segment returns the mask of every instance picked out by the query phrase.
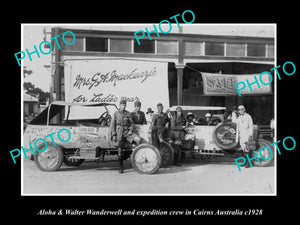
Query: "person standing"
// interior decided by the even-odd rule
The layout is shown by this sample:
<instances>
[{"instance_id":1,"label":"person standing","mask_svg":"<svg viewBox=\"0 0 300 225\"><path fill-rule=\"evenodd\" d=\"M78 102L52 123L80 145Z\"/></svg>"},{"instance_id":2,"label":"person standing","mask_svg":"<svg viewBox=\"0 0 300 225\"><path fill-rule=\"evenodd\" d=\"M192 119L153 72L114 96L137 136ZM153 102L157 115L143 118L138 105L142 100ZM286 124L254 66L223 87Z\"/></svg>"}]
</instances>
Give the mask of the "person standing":
<instances>
[{"instance_id":1,"label":"person standing","mask_svg":"<svg viewBox=\"0 0 300 225\"><path fill-rule=\"evenodd\" d=\"M153 115L152 122L152 139L153 145L159 148L160 144L162 141L162 140L166 138L166 133L169 127L170 120L169 119L166 113L163 112L163 107L162 103L158 103L157 106L157 113Z\"/></svg>"},{"instance_id":2,"label":"person standing","mask_svg":"<svg viewBox=\"0 0 300 225\"><path fill-rule=\"evenodd\" d=\"M183 112L181 107L177 107L176 110L175 116L172 118L171 123L171 137L173 140L173 146L175 155L174 158L174 165L178 166L182 166L179 163L181 155L181 149L182 141L184 141L185 137L185 130L186 120L183 115Z\"/></svg>"},{"instance_id":3,"label":"person standing","mask_svg":"<svg viewBox=\"0 0 300 225\"><path fill-rule=\"evenodd\" d=\"M134 124L138 124L142 125L143 124L147 124L147 123L144 112L140 111L141 107L141 103L140 101L136 101L134 104L134 111L130 113L130 115L132 119Z\"/></svg>"},{"instance_id":4,"label":"person standing","mask_svg":"<svg viewBox=\"0 0 300 225\"><path fill-rule=\"evenodd\" d=\"M195 135L187 132L185 135L184 142L184 148L190 149L191 158L196 159L194 148L195 144L195 139L196 139ZM186 118L186 124L185 128L192 127L195 125L199 125L199 122L195 119L195 115L191 112L188 112ZM185 152L182 152L181 156L183 157L181 158L185 158Z\"/></svg>"},{"instance_id":5,"label":"person standing","mask_svg":"<svg viewBox=\"0 0 300 225\"><path fill-rule=\"evenodd\" d=\"M237 122L236 142L238 142L239 140L240 146L242 147L243 153L244 158L247 152L248 153L249 152L246 147L246 142L247 142L253 138L253 121L251 116L247 113L245 108L243 105L239 105L238 108L239 116L237 119L236 124ZM250 165L248 161L246 159L245 168L248 168Z\"/></svg>"},{"instance_id":6,"label":"person standing","mask_svg":"<svg viewBox=\"0 0 300 225\"><path fill-rule=\"evenodd\" d=\"M112 141L115 142L115 143L118 148L118 158L120 169L119 168L119 173L123 173L124 171L123 164L124 152L125 142L127 141L131 143L133 140L133 136L132 138L133 132L133 122L128 111L125 110L126 106L126 100L121 100L119 104L119 108L113 115L110 128Z\"/></svg>"},{"instance_id":7,"label":"person standing","mask_svg":"<svg viewBox=\"0 0 300 225\"><path fill-rule=\"evenodd\" d=\"M147 123L144 112L140 111L141 107L141 103L138 99L134 104L134 111L130 113L130 116L133 122L133 124L138 125L143 125L147 124ZM141 137L139 136L137 127L135 126L133 126L133 134L132 136L134 144L139 145L143 141Z\"/></svg>"}]
</instances>

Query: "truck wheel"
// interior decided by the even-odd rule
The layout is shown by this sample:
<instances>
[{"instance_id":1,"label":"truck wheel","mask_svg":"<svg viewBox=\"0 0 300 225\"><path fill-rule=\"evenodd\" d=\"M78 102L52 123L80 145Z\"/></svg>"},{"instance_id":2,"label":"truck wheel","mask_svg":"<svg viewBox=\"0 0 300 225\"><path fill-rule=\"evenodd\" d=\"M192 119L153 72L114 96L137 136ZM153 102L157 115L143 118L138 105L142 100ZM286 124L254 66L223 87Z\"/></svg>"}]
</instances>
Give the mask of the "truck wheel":
<instances>
[{"instance_id":1,"label":"truck wheel","mask_svg":"<svg viewBox=\"0 0 300 225\"><path fill-rule=\"evenodd\" d=\"M160 167L161 163L161 158L159 150L154 146L150 144L145 143L138 146L134 149L131 155L131 163L134 168L138 173L145 174L152 174L156 172Z\"/></svg>"},{"instance_id":2,"label":"truck wheel","mask_svg":"<svg viewBox=\"0 0 300 225\"><path fill-rule=\"evenodd\" d=\"M213 140L216 145L221 148L225 150L231 149L235 148L238 144L239 143L235 142L236 132L236 123L230 122L227 122L217 125L213 133Z\"/></svg>"},{"instance_id":3,"label":"truck wheel","mask_svg":"<svg viewBox=\"0 0 300 225\"><path fill-rule=\"evenodd\" d=\"M34 160L37 167L42 171L54 171L58 170L61 166L64 158L62 148L59 146L57 144L55 148L52 143L47 143L48 145L46 150L42 152L36 151L35 152ZM45 147L44 143L40 145L39 144L38 149L44 149Z\"/></svg>"},{"instance_id":4,"label":"truck wheel","mask_svg":"<svg viewBox=\"0 0 300 225\"><path fill-rule=\"evenodd\" d=\"M64 157L63 161L66 166L70 166L77 167L81 165L84 161L84 159L79 159L67 157Z\"/></svg>"},{"instance_id":5,"label":"truck wheel","mask_svg":"<svg viewBox=\"0 0 300 225\"><path fill-rule=\"evenodd\" d=\"M161 144L160 142L160 148L159 148L161 159L161 167L166 167L170 165L173 162L174 158L174 150L172 146L170 145L165 141L164 140Z\"/></svg>"},{"instance_id":6,"label":"truck wheel","mask_svg":"<svg viewBox=\"0 0 300 225\"><path fill-rule=\"evenodd\" d=\"M271 143L270 141L263 139L258 139L257 142L257 146L256 150L255 150L258 157L259 157L260 163L259 163L257 159L251 161L251 162L254 166L263 167L269 166L274 160L274 147L270 145ZM271 150L272 148L272 153L270 151L266 148L262 149L261 153L259 153L260 149L265 146L268 146ZM251 158L254 157L255 157L254 151L251 151ZM272 154L272 156L270 155ZM262 157L264 158L261 158ZM266 159L268 160L265 160Z\"/></svg>"}]
</instances>

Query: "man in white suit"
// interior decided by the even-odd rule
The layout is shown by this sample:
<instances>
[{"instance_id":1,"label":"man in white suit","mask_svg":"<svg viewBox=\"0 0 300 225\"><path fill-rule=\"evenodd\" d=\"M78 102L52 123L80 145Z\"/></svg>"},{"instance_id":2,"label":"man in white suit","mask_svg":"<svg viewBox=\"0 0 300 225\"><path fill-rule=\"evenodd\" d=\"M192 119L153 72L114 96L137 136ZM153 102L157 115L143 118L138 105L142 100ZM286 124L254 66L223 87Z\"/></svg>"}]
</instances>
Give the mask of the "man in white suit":
<instances>
[{"instance_id":1,"label":"man in white suit","mask_svg":"<svg viewBox=\"0 0 300 225\"><path fill-rule=\"evenodd\" d=\"M253 137L253 121L251 116L247 113L245 108L242 104L238 106L239 116L236 121L237 125L237 129L236 142L238 142L239 140L240 145L242 148L243 152L243 156L245 156L248 151L246 148L246 144L244 143L248 142L249 138L251 141ZM246 160L245 167L247 168L250 166L248 160Z\"/></svg>"}]
</instances>

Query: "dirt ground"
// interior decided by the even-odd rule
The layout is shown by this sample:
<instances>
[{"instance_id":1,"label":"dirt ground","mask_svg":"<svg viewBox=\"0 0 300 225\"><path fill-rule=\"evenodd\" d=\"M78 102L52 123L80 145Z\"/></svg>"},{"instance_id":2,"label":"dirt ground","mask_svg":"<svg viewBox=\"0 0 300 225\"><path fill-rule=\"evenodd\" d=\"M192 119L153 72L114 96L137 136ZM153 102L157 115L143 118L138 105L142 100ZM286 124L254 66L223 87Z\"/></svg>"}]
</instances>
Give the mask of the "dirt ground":
<instances>
[{"instance_id":1,"label":"dirt ground","mask_svg":"<svg viewBox=\"0 0 300 225\"><path fill-rule=\"evenodd\" d=\"M181 162L182 166L178 167L173 165L167 168L160 168L157 173L150 175L139 174L132 168L130 158L125 161L125 173L119 174L117 161L99 163L91 162L85 162L78 167L68 167L63 164L59 170L54 172L43 172L38 169L33 161L27 159L23 159L23 195L32 195L36 194L41 195L47 194L62 195L104 195L102 194L115 195L133 194L142 195L146 194L163 195L177 194L204 195L232 195L239 194L250 195L254 194L271 195L275 195L275 167L253 167L246 169L243 166L241 172L239 172L232 157L219 158L203 160L199 158L193 159L188 157Z\"/></svg>"}]
</instances>

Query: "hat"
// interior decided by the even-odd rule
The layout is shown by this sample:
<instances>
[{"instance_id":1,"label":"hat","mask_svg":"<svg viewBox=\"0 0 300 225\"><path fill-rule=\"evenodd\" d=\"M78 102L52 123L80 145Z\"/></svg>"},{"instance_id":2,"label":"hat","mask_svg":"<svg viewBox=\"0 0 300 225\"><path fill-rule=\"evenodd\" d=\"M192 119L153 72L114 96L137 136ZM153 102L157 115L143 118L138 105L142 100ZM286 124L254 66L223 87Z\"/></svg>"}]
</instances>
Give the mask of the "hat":
<instances>
[{"instance_id":1,"label":"hat","mask_svg":"<svg viewBox=\"0 0 300 225\"><path fill-rule=\"evenodd\" d=\"M245 106L244 105L240 105L239 104L238 109L242 109L245 110Z\"/></svg>"},{"instance_id":2,"label":"hat","mask_svg":"<svg viewBox=\"0 0 300 225\"><path fill-rule=\"evenodd\" d=\"M134 104L135 108L136 106L141 107L141 103L138 99Z\"/></svg>"},{"instance_id":3,"label":"hat","mask_svg":"<svg viewBox=\"0 0 300 225\"><path fill-rule=\"evenodd\" d=\"M121 99L119 105L124 104L126 105L126 100L125 99Z\"/></svg>"},{"instance_id":4,"label":"hat","mask_svg":"<svg viewBox=\"0 0 300 225\"><path fill-rule=\"evenodd\" d=\"M183 111L182 107L178 106L177 108L176 106L176 111L179 110Z\"/></svg>"},{"instance_id":5,"label":"hat","mask_svg":"<svg viewBox=\"0 0 300 225\"><path fill-rule=\"evenodd\" d=\"M188 116L193 116L195 118L194 114L192 112L188 112L186 118L190 117Z\"/></svg>"},{"instance_id":6,"label":"hat","mask_svg":"<svg viewBox=\"0 0 300 225\"><path fill-rule=\"evenodd\" d=\"M146 114L153 113L154 111L150 108L148 108Z\"/></svg>"},{"instance_id":7,"label":"hat","mask_svg":"<svg viewBox=\"0 0 300 225\"><path fill-rule=\"evenodd\" d=\"M163 107L162 103L158 103L157 106L158 107L159 106Z\"/></svg>"},{"instance_id":8,"label":"hat","mask_svg":"<svg viewBox=\"0 0 300 225\"><path fill-rule=\"evenodd\" d=\"M205 115L205 119L207 117L211 117L212 115L210 113L206 113Z\"/></svg>"}]
</instances>

